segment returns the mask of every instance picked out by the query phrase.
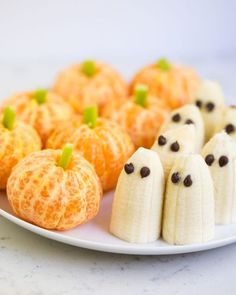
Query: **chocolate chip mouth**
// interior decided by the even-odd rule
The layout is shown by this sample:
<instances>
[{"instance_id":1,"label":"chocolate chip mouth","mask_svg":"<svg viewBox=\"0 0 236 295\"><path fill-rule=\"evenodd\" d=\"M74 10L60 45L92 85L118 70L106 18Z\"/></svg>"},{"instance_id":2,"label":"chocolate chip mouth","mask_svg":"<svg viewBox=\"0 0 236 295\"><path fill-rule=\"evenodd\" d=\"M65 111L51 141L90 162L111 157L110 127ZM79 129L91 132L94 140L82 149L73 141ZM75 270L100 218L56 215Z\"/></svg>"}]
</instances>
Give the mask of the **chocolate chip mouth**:
<instances>
[{"instance_id":1,"label":"chocolate chip mouth","mask_svg":"<svg viewBox=\"0 0 236 295\"><path fill-rule=\"evenodd\" d=\"M187 119L185 122L185 124L194 124L194 123L191 119Z\"/></svg>"}]
</instances>

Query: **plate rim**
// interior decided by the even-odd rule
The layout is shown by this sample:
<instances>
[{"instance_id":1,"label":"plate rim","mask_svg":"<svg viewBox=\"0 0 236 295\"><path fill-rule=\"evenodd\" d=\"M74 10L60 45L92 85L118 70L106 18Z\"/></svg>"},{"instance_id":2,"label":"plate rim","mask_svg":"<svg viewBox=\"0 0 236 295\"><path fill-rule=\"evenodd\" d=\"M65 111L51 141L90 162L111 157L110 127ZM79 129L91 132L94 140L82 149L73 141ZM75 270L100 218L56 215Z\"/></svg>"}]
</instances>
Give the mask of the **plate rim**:
<instances>
[{"instance_id":1,"label":"plate rim","mask_svg":"<svg viewBox=\"0 0 236 295\"><path fill-rule=\"evenodd\" d=\"M209 242L200 244L184 245L170 245L165 247L147 248L140 244L130 244L118 245L114 244L104 243L82 239L64 235L59 232L57 232L42 228L36 225L32 224L17 217L5 211L4 209L0 208L0 215L8 220L13 223L23 228L41 236L59 242L81 248L103 252L108 253L134 255L168 255L183 254L187 253L196 252L217 248L231 244L236 242L236 235L232 236L222 239L209 241Z\"/></svg>"}]
</instances>

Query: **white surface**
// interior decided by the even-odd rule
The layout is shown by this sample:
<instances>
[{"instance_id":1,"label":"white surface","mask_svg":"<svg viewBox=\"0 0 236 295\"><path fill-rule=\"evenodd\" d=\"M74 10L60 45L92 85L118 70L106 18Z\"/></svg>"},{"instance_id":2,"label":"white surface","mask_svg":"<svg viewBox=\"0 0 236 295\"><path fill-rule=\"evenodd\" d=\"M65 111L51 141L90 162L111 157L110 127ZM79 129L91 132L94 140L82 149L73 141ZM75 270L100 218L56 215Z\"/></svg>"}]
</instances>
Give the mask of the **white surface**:
<instances>
[{"instance_id":1,"label":"white surface","mask_svg":"<svg viewBox=\"0 0 236 295\"><path fill-rule=\"evenodd\" d=\"M14 215L4 194L0 194L0 215L1 215L10 221L18 225L35 233L53 240L79 247L113 253L127 254L152 255L175 254L194 252L221 247L236 242L236 224L224 226L216 226L215 236L214 240L208 242L203 244L199 244L178 246L169 245L160 239L153 243L143 244L133 244L120 240L109 233L109 228L112 200L112 193L107 194L109 195L104 196L99 213L93 220L88 223L71 230L62 232L45 230L22 220Z\"/></svg>"},{"instance_id":2,"label":"white surface","mask_svg":"<svg viewBox=\"0 0 236 295\"><path fill-rule=\"evenodd\" d=\"M216 295L225 294L234 295L236 291L235 279L236 275L236 244L213 250L192 254L157 257L153 256L146 257L109 254L81 249L63 244L40 237L0 217L0 295L75 295L79 294L114 295L118 294L141 295L146 294L150 295L159 294L172 295L176 294L187 295L212 294ZM25 89L50 83L56 72L64 62L50 62L32 63L27 65L13 60L11 64L1 62L0 73L0 95L3 99L13 91ZM200 62L194 62L202 75L219 80L223 85L230 103L236 102L236 60L230 60L214 61L204 60ZM134 63L130 60L115 61L120 69L128 76L141 65L138 61Z\"/></svg>"}]
</instances>

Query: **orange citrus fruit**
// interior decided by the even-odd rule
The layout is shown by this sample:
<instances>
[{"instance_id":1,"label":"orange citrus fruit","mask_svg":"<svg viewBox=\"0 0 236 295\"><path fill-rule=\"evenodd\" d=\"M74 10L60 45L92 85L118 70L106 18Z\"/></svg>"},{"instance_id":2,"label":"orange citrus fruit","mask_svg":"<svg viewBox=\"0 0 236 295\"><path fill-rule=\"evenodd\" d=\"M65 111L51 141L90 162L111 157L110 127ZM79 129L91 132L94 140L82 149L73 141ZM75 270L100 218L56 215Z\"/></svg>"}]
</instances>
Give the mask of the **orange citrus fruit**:
<instances>
[{"instance_id":1,"label":"orange citrus fruit","mask_svg":"<svg viewBox=\"0 0 236 295\"><path fill-rule=\"evenodd\" d=\"M149 65L141 69L134 77L131 83L130 88L132 94L135 88L138 84L142 84L146 85L149 89L150 94L158 97L166 102L172 109L177 108L191 101L199 86L200 82L199 78L193 69L190 68L183 65L175 64L170 64L166 59L160 59L157 63Z\"/></svg>"},{"instance_id":2,"label":"orange citrus fruit","mask_svg":"<svg viewBox=\"0 0 236 295\"><path fill-rule=\"evenodd\" d=\"M8 181L7 188L7 193L8 199L16 215L27 221L47 229L62 230L68 230L91 219L97 214L99 207L101 195L101 187L100 182L91 164L78 153L74 152L67 168L65 169L58 164L62 153L62 150L44 150L30 154L20 161L15 167Z\"/></svg>"},{"instance_id":3,"label":"orange citrus fruit","mask_svg":"<svg viewBox=\"0 0 236 295\"><path fill-rule=\"evenodd\" d=\"M9 105L13 106L19 119L35 128L38 132L44 144L48 137L59 121L68 119L72 116L73 112L72 108L58 95L50 91L42 90L35 90L37 91L19 93L11 97L4 102L4 106ZM45 96L44 100L40 101L40 92L42 92L41 97Z\"/></svg>"},{"instance_id":4,"label":"orange citrus fruit","mask_svg":"<svg viewBox=\"0 0 236 295\"><path fill-rule=\"evenodd\" d=\"M127 93L127 86L123 79L118 72L108 65L104 63L91 61L86 61L82 63L73 65L63 70L57 77L53 87L53 90L66 99L74 108L77 112L81 113L85 107L96 104L100 110L110 101L118 99L126 95Z\"/></svg>"}]
</instances>

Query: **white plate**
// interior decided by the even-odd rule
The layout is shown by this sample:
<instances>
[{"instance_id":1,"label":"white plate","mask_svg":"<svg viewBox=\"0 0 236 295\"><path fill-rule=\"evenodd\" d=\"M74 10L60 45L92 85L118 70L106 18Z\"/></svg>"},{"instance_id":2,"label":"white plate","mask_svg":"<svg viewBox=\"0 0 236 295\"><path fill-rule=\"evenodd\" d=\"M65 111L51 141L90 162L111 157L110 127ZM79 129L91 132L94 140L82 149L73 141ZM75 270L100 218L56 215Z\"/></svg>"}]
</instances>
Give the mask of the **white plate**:
<instances>
[{"instance_id":1,"label":"white plate","mask_svg":"<svg viewBox=\"0 0 236 295\"><path fill-rule=\"evenodd\" d=\"M128 254L151 255L156 255L173 254L193 252L215 248L236 242L236 224L224 226L216 226L216 232L215 239L207 243L181 246L173 246L166 243L161 239L153 243L145 244L131 244L118 239L110 234L108 230L111 210L112 196L112 192L103 198L99 214L95 219L86 224L69 231L62 232L46 230L31 224L20 219L14 215L4 194L0 194L0 214L12 222L20 226L44 237L64 243L84 248L107 252Z\"/></svg>"}]
</instances>

